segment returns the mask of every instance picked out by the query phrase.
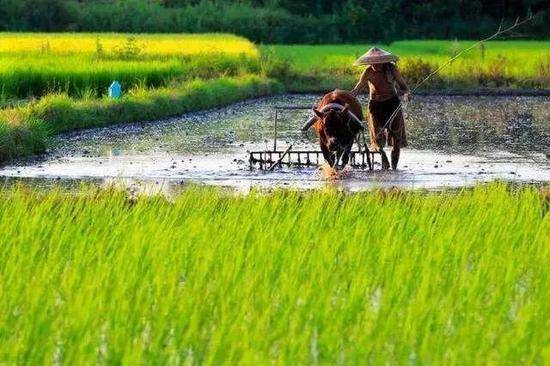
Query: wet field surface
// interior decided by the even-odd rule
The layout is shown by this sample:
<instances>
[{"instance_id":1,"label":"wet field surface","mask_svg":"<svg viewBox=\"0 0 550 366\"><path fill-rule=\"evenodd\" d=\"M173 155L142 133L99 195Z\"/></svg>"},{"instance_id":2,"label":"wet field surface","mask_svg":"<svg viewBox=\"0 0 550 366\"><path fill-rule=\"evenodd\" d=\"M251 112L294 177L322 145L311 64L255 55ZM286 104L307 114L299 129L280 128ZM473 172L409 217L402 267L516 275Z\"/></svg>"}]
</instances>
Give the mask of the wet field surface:
<instances>
[{"instance_id":1,"label":"wet field surface","mask_svg":"<svg viewBox=\"0 0 550 366\"><path fill-rule=\"evenodd\" d=\"M273 149L273 106L311 106L320 99L320 95L286 95L243 102L227 107L165 120L80 131L55 137L47 154L30 160L16 162L0 169L0 174L8 184L21 180L43 186L58 184L75 185L84 180L102 185L116 183L138 190L160 189L172 192L191 182L233 187L245 191L253 187L267 188L286 187L305 189L335 185L351 192L378 187L421 188L433 189L454 188L497 179L522 183L550 182L550 97L495 97L429 96L418 97L405 107L409 147L403 150L399 170L382 172L378 163L372 172L355 169L338 181L324 179L318 168L284 168L269 172L249 168L247 151ZM278 149L283 150L292 143L295 149L318 149L316 137L311 133L304 137L297 131L310 114L307 110L278 112Z\"/></svg>"}]
</instances>

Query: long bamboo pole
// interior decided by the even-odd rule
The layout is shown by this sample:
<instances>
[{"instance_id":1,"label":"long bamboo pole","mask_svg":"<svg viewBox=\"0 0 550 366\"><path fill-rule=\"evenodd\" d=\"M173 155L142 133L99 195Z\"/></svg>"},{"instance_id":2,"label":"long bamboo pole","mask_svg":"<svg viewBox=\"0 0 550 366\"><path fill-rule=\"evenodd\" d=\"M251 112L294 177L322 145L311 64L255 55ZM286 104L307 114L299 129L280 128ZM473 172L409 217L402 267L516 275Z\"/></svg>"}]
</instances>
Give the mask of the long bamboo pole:
<instances>
[{"instance_id":1,"label":"long bamboo pole","mask_svg":"<svg viewBox=\"0 0 550 366\"><path fill-rule=\"evenodd\" d=\"M503 29L502 26L503 22L501 20L498 30L494 34L479 41L467 48L462 50L452 57L450 59L428 75L421 81L412 89L411 93L413 93L422 85L426 82L432 77L443 69L449 65L463 54L468 51L472 49L485 42L489 41L498 37L503 34L507 33L520 26L534 19L533 14L524 19L520 21L520 18L517 18L513 25L507 28ZM393 120L397 114L402 108L404 102L400 101L398 106L390 116L380 131L377 135L377 137L388 127Z\"/></svg>"}]
</instances>

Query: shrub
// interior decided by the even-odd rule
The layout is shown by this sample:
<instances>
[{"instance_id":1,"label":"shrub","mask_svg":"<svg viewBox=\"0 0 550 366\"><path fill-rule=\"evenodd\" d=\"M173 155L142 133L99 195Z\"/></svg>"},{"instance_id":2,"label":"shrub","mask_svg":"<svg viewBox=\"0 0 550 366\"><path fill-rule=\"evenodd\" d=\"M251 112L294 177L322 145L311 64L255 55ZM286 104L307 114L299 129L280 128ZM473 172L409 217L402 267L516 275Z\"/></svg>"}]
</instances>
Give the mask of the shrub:
<instances>
[{"instance_id":1,"label":"shrub","mask_svg":"<svg viewBox=\"0 0 550 366\"><path fill-rule=\"evenodd\" d=\"M49 132L46 126L39 120L35 118L24 119L23 121L15 123L7 119L5 115L0 117L0 162L6 161L18 157L31 155L43 152L46 147L46 143Z\"/></svg>"},{"instance_id":2,"label":"shrub","mask_svg":"<svg viewBox=\"0 0 550 366\"><path fill-rule=\"evenodd\" d=\"M400 69L404 78L407 80L411 88L417 85L422 82L426 77L432 73L437 69L437 65L431 63L420 58L409 58L404 60L400 65ZM437 74L435 74L427 81L423 85L423 87L436 86L441 83L441 77Z\"/></svg>"},{"instance_id":3,"label":"shrub","mask_svg":"<svg viewBox=\"0 0 550 366\"><path fill-rule=\"evenodd\" d=\"M479 84L490 87L497 87L508 86L512 79L506 75L507 61L506 56L498 55L496 59L490 61L486 70L480 70L478 78Z\"/></svg>"},{"instance_id":4,"label":"shrub","mask_svg":"<svg viewBox=\"0 0 550 366\"><path fill-rule=\"evenodd\" d=\"M289 81L297 74L291 70L291 62L278 56L273 50L265 50L262 54L260 62L261 73L266 76L270 78L274 78L281 81L285 83Z\"/></svg>"},{"instance_id":5,"label":"shrub","mask_svg":"<svg viewBox=\"0 0 550 366\"><path fill-rule=\"evenodd\" d=\"M537 65L537 72L536 81L538 85L538 86L543 87L550 85L550 53L546 58L539 61Z\"/></svg>"}]
</instances>

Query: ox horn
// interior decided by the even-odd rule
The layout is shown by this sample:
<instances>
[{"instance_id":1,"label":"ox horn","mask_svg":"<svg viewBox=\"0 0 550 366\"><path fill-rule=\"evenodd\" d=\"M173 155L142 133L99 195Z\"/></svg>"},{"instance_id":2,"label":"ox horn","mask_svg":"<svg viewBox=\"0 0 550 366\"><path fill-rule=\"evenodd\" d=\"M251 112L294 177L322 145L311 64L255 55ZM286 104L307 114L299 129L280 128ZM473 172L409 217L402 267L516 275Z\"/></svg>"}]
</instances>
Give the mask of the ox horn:
<instances>
[{"instance_id":1,"label":"ox horn","mask_svg":"<svg viewBox=\"0 0 550 366\"><path fill-rule=\"evenodd\" d=\"M350 119L354 125L355 124L359 129L364 130L365 129L364 124L355 114L348 110L347 113L349 115Z\"/></svg>"},{"instance_id":2,"label":"ox horn","mask_svg":"<svg viewBox=\"0 0 550 366\"><path fill-rule=\"evenodd\" d=\"M305 132L306 131L316 122L317 118L322 118L322 114L325 112L323 110L319 111L315 105L314 105L312 109L314 115L309 118L303 126L302 125L301 131Z\"/></svg>"},{"instance_id":3,"label":"ox horn","mask_svg":"<svg viewBox=\"0 0 550 366\"><path fill-rule=\"evenodd\" d=\"M315 115L311 117L310 117L304 125L302 126L301 131L307 131L315 122L317 118L317 116Z\"/></svg>"}]
</instances>

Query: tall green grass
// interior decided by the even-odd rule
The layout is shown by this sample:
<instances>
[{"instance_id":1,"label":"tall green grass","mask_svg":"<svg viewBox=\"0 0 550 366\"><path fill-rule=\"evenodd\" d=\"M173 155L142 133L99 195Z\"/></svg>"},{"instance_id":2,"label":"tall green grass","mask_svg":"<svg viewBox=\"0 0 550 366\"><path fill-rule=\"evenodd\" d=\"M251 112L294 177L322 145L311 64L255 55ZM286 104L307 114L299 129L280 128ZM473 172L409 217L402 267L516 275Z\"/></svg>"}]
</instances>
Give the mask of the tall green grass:
<instances>
[{"instance_id":1,"label":"tall green grass","mask_svg":"<svg viewBox=\"0 0 550 366\"><path fill-rule=\"evenodd\" d=\"M74 56L46 55L0 55L0 96L3 100L39 97L52 93L66 93L77 98L87 94L98 96L106 95L109 86L113 80L119 81L126 90L139 86L154 87L164 87L175 81L179 82L196 78L210 79L226 76L235 76L249 74L258 74L261 66L258 58L250 58L243 55L199 55L162 59L143 59L98 58L79 55Z\"/></svg>"},{"instance_id":2,"label":"tall green grass","mask_svg":"<svg viewBox=\"0 0 550 366\"><path fill-rule=\"evenodd\" d=\"M547 204L535 188L513 189L499 183L455 193L434 194L377 192L349 195L330 191L257 193L234 197L216 189L188 188L171 203L160 197L128 198L124 192L84 189L76 195L57 190L46 193L22 187L6 188L0 191L0 358L5 364L203 364L541 364L549 363L550 223Z\"/></svg>"}]
</instances>

